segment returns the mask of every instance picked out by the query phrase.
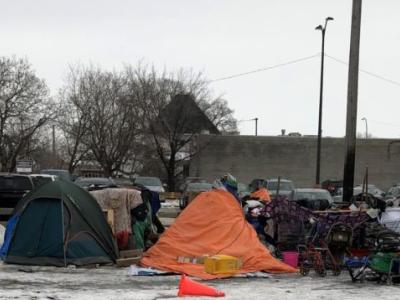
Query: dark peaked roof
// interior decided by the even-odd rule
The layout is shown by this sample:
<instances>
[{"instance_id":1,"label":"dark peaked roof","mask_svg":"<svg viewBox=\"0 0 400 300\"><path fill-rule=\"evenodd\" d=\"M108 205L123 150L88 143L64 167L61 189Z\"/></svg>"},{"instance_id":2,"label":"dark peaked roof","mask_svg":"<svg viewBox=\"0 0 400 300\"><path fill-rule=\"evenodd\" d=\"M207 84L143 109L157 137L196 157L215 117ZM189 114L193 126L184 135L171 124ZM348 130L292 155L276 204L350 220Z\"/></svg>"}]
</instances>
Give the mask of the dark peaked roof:
<instances>
[{"instance_id":1,"label":"dark peaked roof","mask_svg":"<svg viewBox=\"0 0 400 300\"><path fill-rule=\"evenodd\" d=\"M163 119L168 125L169 127L182 134L189 133L200 133L207 130L210 134L218 134L220 133L216 126L215 126L200 108L195 101L193 97L189 94L179 94L174 97L166 107L162 110L161 115Z\"/></svg>"}]
</instances>

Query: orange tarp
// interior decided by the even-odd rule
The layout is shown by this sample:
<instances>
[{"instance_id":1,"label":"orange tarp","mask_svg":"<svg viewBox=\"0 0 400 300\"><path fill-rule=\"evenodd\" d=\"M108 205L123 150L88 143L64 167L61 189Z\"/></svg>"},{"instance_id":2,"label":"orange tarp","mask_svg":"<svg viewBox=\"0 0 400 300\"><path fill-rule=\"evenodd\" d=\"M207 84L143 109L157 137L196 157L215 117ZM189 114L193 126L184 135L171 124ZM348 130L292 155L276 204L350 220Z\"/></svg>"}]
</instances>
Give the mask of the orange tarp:
<instances>
[{"instance_id":1,"label":"orange tarp","mask_svg":"<svg viewBox=\"0 0 400 300\"><path fill-rule=\"evenodd\" d=\"M266 188L262 188L258 190L252 193L251 192L251 197L254 198L258 199L262 201L267 202L267 203L271 201L270 195L267 189Z\"/></svg>"},{"instance_id":2,"label":"orange tarp","mask_svg":"<svg viewBox=\"0 0 400 300\"><path fill-rule=\"evenodd\" d=\"M237 201L230 193L223 190L214 190L209 192L205 192L196 197L164 233L156 244L145 253L141 261L142 266L179 273L183 273L205 279L211 279L230 276L228 275L212 275L205 272L203 265L177 262L177 256L196 257L207 255L225 254L240 258L243 264L240 273L259 271L275 273L297 272L296 270L274 258L260 242L254 229L245 219L241 207Z\"/></svg>"}]
</instances>

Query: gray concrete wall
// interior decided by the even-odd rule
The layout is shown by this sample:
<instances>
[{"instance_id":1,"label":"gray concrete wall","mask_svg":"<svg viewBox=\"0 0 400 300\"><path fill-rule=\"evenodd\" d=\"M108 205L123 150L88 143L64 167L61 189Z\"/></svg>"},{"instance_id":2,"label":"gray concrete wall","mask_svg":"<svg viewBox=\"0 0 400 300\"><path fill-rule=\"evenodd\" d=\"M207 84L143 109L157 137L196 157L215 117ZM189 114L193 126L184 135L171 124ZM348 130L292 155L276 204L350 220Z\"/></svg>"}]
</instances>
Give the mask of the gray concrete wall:
<instances>
[{"instance_id":1,"label":"gray concrete wall","mask_svg":"<svg viewBox=\"0 0 400 300\"><path fill-rule=\"evenodd\" d=\"M240 182L248 183L255 178L274 178L278 176L293 180L297 187L311 187L315 183L317 139L313 137L261 136L232 136L204 135L199 137L200 151L190 164L190 175L204 177L210 181L228 172L237 177ZM393 144L390 148L390 154L388 154L388 144L394 140L386 139L359 139L357 143L356 159L355 184L362 184L366 166L369 170L369 183L374 184L385 190L394 184L400 182L400 144ZM321 150L321 182L327 179L342 179L345 151L343 138L323 138Z\"/></svg>"}]
</instances>

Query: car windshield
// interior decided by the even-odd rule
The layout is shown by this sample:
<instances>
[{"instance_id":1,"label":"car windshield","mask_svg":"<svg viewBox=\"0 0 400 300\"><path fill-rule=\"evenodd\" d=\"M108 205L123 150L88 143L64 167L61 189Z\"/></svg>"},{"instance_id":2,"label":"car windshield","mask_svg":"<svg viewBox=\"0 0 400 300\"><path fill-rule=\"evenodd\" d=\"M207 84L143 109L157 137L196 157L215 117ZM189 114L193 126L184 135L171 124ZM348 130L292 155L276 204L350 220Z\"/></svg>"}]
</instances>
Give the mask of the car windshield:
<instances>
[{"instance_id":1,"label":"car windshield","mask_svg":"<svg viewBox=\"0 0 400 300\"><path fill-rule=\"evenodd\" d=\"M32 180L35 186L35 187L48 183L52 181L52 178L51 177L39 176L32 176Z\"/></svg>"},{"instance_id":2,"label":"car windshield","mask_svg":"<svg viewBox=\"0 0 400 300\"><path fill-rule=\"evenodd\" d=\"M208 183L198 182L194 183L189 183L186 189L188 191L207 191L212 189L212 185Z\"/></svg>"},{"instance_id":3,"label":"car windshield","mask_svg":"<svg viewBox=\"0 0 400 300\"><path fill-rule=\"evenodd\" d=\"M13 190L14 191L22 191L31 190L32 188L32 184L29 178L20 176L13 176L7 177L0 177L0 190L5 191Z\"/></svg>"},{"instance_id":4,"label":"car windshield","mask_svg":"<svg viewBox=\"0 0 400 300\"><path fill-rule=\"evenodd\" d=\"M71 181L72 179L70 173L66 170L59 170L51 169L48 169L40 171L41 174L44 174L55 175L62 179L67 181Z\"/></svg>"},{"instance_id":5,"label":"car windshield","mask_svg":"<svg viewBox=\"0 0 400 300\"><path fill-rule=\"evenodd\" d=\"M387 196L389 196L396 197L400 195L400 187L394 187L390 188L387 194Z\"/></svg>"},{"instance_id":6,"label":"car windshield","mask_svg":"<svg viewBox=\"0 0 400 300\"><path fill-rule=\"evenodd\" d=\"M335 195L339 195L337 196L343 195L343 188L338 188L336 191Z\"/></svg>"},{"instance_id":7,"label":"car windshield","mask_svg":"<svg viewBox=\"0 0 400 300\"><path fill-rule=\"evenodd\" d=\"M113 180L115 184L123 186L132 186L132 181L130 179L126 178L115 178L111 179Z\"/></svg>"},{"instance_id":8,"label":"car windshield","mask_svg":"<svg viewBox=\"0 0 400 300\"><path fill-rule=\"evenodd\" d=\"M320 200L325 199L329 201L330 203L332 200L331 195L326 191L296 191L295 198L295 200L300 200L304 199L311 200Z\"/></svg>"},{"instance_id":9,"label":"car windshield","mask_svg":"<svg viewBox=\"0 0 400 300\"><path fill-rule=\"evenodd\" d=\"M138 177L137 179L136 177L135 183L137 183L141 184L145 186L162 186L161 180L159 178L155 177Z\"/></svg>"},{"instance_id":10,"label":"car windshield","mask_svg":"<svg viewBox=\"0 0 400 300\"><path fill-rule=\"evenodd\" d=\"M206 180L202 178L198 177L189 177L185 179L186 183L199 182L205 182L206 184Z\"/></svg>"},{"instance_id":11,"label":"car windshield","mask_svg":"<svg viewBox=\"0 0 400 300\"><path fill-rule=\"evenodd\" d=\"M292 191L294 188L293 183L289 181L282 181L281 180L279 189L282 191ZM278 186L278 181L270 181L269 183L268 181L267 189L273 191L277 190Z\"/></svg>"},{"instance_id":12,"label":"car windshield","mask_svg":"<svg viewBox=\"0 0 400 300\"><path fill-rule=\"evenodd\" d=\"M112 186L113 184L113 183L110 179L106 178L81 178L83 179L78 179L75 183L80 186L83 187L90 187L91 185L100 186Z\"/></svg>"},{"instance_id":13,"label":"car windshield","mask_svg":"<svg viewBox=\"0 0 400 300\"><path fill-rule=\"evenodd\" d=\"M379 194L383 192L377 188L373 185L368 185L368 193L371 194ZM358 186L354 188L354 190L353 194L356 195L361 194L363 190L363 188L362 186Z\"/></svg>"}]
</instances>

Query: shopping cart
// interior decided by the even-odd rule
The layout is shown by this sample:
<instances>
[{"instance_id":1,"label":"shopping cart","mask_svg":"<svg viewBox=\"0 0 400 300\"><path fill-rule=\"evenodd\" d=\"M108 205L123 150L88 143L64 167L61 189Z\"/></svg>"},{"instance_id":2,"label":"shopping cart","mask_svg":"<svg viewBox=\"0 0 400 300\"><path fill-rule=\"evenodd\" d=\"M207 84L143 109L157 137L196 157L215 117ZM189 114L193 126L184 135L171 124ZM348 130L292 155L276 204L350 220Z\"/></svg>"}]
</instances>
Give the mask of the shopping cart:
<instances>
[{"instance_id":1,"label":"shopping cart","mask_svg":"<svg viewBox=\"0 0 400 300\"><path fill-rule=\"evenodd\" d=\"M314 222L309 233L305 238L305 243L298 245L299 259L299 267L300 273L304 276L308 274L312 268L315 272L315 273L322 277L327 276L327 270L331 270L333 275L338 276L341 272L341 267L336 261L329 248L327 243L325 239L320 236L320 230L321 226L318 220L314 220Z\"/></svg>"}]
</instances>

